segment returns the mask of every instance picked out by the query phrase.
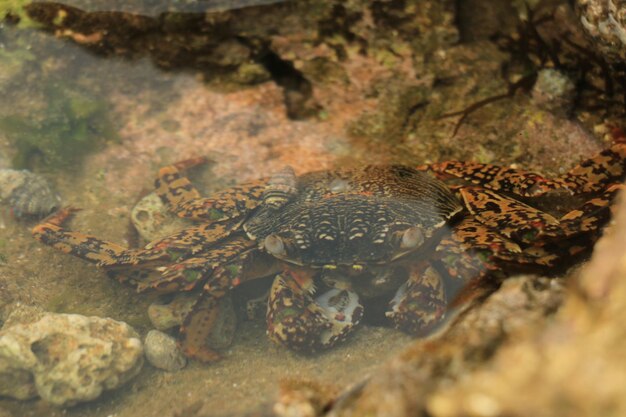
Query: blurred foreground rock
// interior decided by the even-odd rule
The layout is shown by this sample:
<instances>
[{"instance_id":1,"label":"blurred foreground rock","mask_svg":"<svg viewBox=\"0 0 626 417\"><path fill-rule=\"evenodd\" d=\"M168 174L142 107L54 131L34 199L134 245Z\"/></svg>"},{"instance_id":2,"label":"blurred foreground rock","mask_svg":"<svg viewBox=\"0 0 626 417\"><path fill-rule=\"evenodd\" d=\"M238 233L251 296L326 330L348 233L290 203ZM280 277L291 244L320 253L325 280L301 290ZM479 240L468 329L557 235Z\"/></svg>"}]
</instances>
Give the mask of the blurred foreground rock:
<instances>
[{"instance_id":1,"label":"blurred foreground rock","mask_svg":"<svg viewBox=\"0 0 626 417\"><path fill-rule=\"evenodd\" d=\"M438 392L428 400L428 409L431 415L444 417L465 415L480 416L545 416L566 415L574 417L583 416L626 416L626 334L624 326L626 319L626 201L622 201L617 210L615 223L596 247L592 260L584 269L554 321L545 328L534 332L524 340L512 340L501 349L489 366Z\"/></svg>"},{"instance_id":2,"label":"blurred foreground rock","mask_svg":"<svg viewBox=\"0 0 626 417\"><path fill-rule=\"evenodd\" d=\"M626 201L621 201L616 210L616 220L597 245L591 261L573 280L567 291L563 291L562 280L523 276L509 279L481 305L466 312L439 338L429 341L419 341L368 379L338 396L330 412L323 415L338 416L376 416L395 417L423 415L442 417L463 416L626 416L626 357L624 350L626 335L623 324L626 320ZM565 298L562 308L557 309L564 294ZM552 319L546 321L546 315L553 314Z\"/></svg>"},{"instance_id":3,"label":"blurred foreground rock","mask_svg":"<svg viewBox=\"0 0 626 417\"><path fill-rule=\"evenodd\" d=\"M115 388L137 375L143 363L143 351L141 343L133 329L126 324L107 318L89 317L73 314L60 314L36 312L31 315L17 309L18 320L10 316L0 332L0 395L21 399L27 399L39 396L56 405L69 405L97 398L103 391Z\"/></svg>"}]
</instances>

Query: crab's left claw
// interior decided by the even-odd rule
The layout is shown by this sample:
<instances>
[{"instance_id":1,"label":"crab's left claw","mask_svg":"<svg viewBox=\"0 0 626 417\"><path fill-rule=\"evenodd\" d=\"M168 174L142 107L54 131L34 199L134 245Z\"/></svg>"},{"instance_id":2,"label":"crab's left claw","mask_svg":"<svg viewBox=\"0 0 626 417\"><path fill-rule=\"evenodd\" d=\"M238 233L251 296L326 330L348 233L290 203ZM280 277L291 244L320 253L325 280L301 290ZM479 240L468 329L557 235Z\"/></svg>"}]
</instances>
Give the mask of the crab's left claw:
<instances>
[{"instance_id":1,"label":"crab's left claw","mask_svg":"<svg viewBox=\"0 0 626 417\"><path fill-rule=\"evenodd\" d=\"M309 293L313 278L309 275L288 271L280 275L275 279L270 292L269 305L267 316L267 331L270 338L275 342L297 351L306 352L313 352L331 347L341 341L345 340L362 318L363 309L355 292L344 289L333 288L315 299Z\"/></svg>"}]
</instances>

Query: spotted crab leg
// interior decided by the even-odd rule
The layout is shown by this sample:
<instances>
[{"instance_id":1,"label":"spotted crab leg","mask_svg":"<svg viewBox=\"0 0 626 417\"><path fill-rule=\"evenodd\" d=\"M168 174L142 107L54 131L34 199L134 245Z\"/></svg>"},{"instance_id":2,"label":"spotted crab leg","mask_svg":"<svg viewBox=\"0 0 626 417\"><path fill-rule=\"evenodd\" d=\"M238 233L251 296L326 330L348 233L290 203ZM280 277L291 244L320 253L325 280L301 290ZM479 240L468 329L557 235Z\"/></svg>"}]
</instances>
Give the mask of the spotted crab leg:
<instances>
[{"instance_id":1,"label":"spotted crab leg","mask_svg":"<svg viewBox=\"0 0 626 417\"><path fill-rule=\"evenodd\" d=\"M512 198L481 187L472 186L470 187L462 187L458 191L471 214L482 223L501 235L519 242L530 243L535 242L538 234L555 234L560 232L560 222L551 215Z\"/></svg>"},{"instance_id":2,"label":"spotted crab leg","mask_svg":"<svg viewBox=\"0 0 626 417\"><path fill-rule=\"evenodd\" d=\"M574 194L599 191L612 183L620 181L626 174L626 143L616 143L595 156L580 163L560 178L549 179L535 173L501 166L471 162L450 161L417 167L419 170L430 171L442 179L456 177L491 190L495 191L512 193L524 197L534 197L542 195L551 190L565 189Z\"/></svg>"},{"instance_id":3,"label":"spotted crab leg","mask_svg":"<svg viewBox=\"0 0 626 417\"><path fill-rule=\"evenodd\" d=\"M500 234L516 241L531 244L535 243L541 238L551 240L561 239L581 234L597 232L601 225L605 223L610 214L612 204L618 192L626 187L621 184L611 184L604 191L558 219L544 212L512 198L478 187L462 187L458 190L470 212L481 222Z\"/></svg>"},{"instance_id":4,"label":"spotted crab leg","mask_svg":"<svg viewBox=\"0 0 626 417\"><path fill-rule=\"evenodd\" d=\"M457 227L453 237L472 247L482 247L490 250L492 258L521 265L554 266L559 260L581 253L588 244L583 244L582 240L595 239L599 227L610 213L610 204L616 194L624 186L616 185L610 187L600 196L590 200L577 209L572 211L559 219L514 199L479 187L462 187L459 191L466 206L479 224L474 224L472 228ZM496 239L502 242L508 241L508 248L504 251L500 245L485 247L479 240ZM520 249L511 251L512 245L518 245Z\"/></svg>"},{"instance_id":5,"label":"spotted crab leg","mask_svg":"<svg viewBox=\"0 0 626 417\"><path fill-rule=\"evenodd\" d=\"M258 206L262 201L262 196L267 184L267 179L241 184L217 193L212 198L202 198L198 191L180 171L207 162L205 158L200 157L182 161L160 169L155 184L155 190L157 194L173 213L180 217L201 220L217 221L235 218L245 215Z\"/></svg>"},{"instance_id":6,"label":"spotted crab leg","mask_svg":"<svg viewBox=\"0 0 626 417\"><path fill-rule=\"evenodd\" d=\"M129 249L117 244L100 239L90 235L65 229L63 225L78 209L64 208L51 215L32 229L33 238L63 252L83 259L102 267L132 267L142 265L149 267L174 262L182 256L200 251L203 248L229 236L241 223L210 223L187 229L153 243L142 249Z\"/></svg>"},{"instance_id":7,"label":"spotted crab leg","mask_svg":"<svg viewBox=\"0 0 626 417\"><path fill-rule=\"evenodd\" d=\"M275 278L270 293L268 301L267 322L267 332L270 339L276 343L297 351L309 353L332 347L339 342L345 340L362 318L363 309L359 302L356 294L348 289L334 288L314 299L311 294L313 287L313 271L293 267L286 270Z\"/></svg>"},{"instance_id":8,"label":"spotted crab leg","mask_svg":"<svg viewBox=\"0 0 626 417\"><path fill-rule=\"evenodd\" d=\"M598 196L589 200L579 207L563 215L559 220L561 228L556 235L548 235L553 237L571 236L577 234L597 231L606 221L614 207L612 203L619 192L626 189L625 184L611 184Z\"/></svg>"},{"instance_id":9,"label":"spotted crab leg","mask_svg":"<svg viewBox=\"0 0 626 417\"><path fill-rule=\"evenodd\" d=\"M75 232L64 229L63 225L78 209L67 207L54 213L32 229L32 234L35 239L65 253L73 255L98 265L113 265L119 262L133 264L154 262L159 263L168 259L167 253L160 251L148 251L129 249L111 242L105 241L84 233Z\"/></svg>"},{"instance_id":10,"label":"spotted crab leg","mask_svg":"<svg viewBox=\"0 0 626 417\"><path fill-rule=\"evenodd\" d=\"M578 194L592 192L599 192L611 184L622 181L626 175L626 143L614 143L610 148L602 151L597 155L587 160L583 161L557 180L566 188Z\"/></svg>"},{"instance_id":11,"label":"spotted crab leg","mask_svg":"<svg viewBox=\"0 0 626 417\"><path fill-rule=\"evenodd\" d=\"M186 317L179 331L179 343L186 356L205 362L215 361L220 358L219 353L207 345L207 339L213 329L219 314L219 299L225 295L228 291L246 281L265 276L278 272L276 264L273 259L264 258L256 250L256 244L243 236L239 236L222 245L220 248L202 256L203 263L199 261L196 266L197 277L209 276L203 287L203 293L193 306L191 311Z\"/></svg>"},{"instance_id":12,"label":"spotted crab leg","mask_svg":"<svg viewBox=\"0 0 626 417\"><path fill-rule=\"evenodd\" d=\"M391 302L391 310L386 312L386 316L392 320L396 328L416 336L424 336L429 334L441 323L448 308L448 303L443 276L431 265L412 265L409 270L409 280L399 288Z\"/></svg>"}]
</instances>

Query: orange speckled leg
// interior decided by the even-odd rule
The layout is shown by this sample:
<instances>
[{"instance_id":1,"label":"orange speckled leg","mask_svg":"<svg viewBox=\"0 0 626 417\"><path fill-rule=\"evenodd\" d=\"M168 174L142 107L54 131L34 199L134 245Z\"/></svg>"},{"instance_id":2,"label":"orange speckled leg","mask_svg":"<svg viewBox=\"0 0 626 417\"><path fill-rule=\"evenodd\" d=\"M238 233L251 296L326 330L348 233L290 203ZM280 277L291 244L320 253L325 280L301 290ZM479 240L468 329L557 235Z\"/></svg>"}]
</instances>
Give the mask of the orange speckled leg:
<instances>
[{"instance_id":1,"label":"orange speckled leg","mask_svg":"<svg viewBox=\"0 0 626 417\"><path fill-rule=\"evenodd\" d=\"M90 235L66 230L62 226L72 215L77 209L69 207L60 210L45 219L32 229L32 234L35 239L60 251L76 256L100 266L117 264L121 263L135 264L161 261L167 258L167 254L161 251L129 249L111 242L102 240Z\"/></svg>"},{"instance_id":2,"label":"orange speckled leg","mask_svg":"<svg viewBox=\"0 0 626 417\"><path fill-rule=\"evenodd\" d=\"M419 170L430 171L442 179L453 177L459 178L471 183L479 185L494 191L508 192L525 197L534 197L542 195L551 190L560 189L566 189L573 194L577 194L600 191L610 184L622 180L626 175L626 143L615 143L595 156L580 163L563 176L555 179L549 179L535 173L500 166L470 162L450 161L417 167Z\"/></svg>"},{"instance_id":3,"label":"orange speckled leg","mask_svg":"<svg viewBox=\"0 0 626 417\"><path fill-rule=\"evenodd\" d=\"M561 230L559 221L551 215L512 198L480 187L472 186L460 188L459 192L462 197L467 208L476 219L497 233L519 242L529 243L534 242L539 234L546 233L557 233Z\"/></svg>"},{"instance_id":4,"label":"orange speckled leg","mask_svg":"<svg viewBox=\"0 0 626 417\"><path fill-rule=\"evenodd\" d=\"M213 330L219 314L219 299L224 296L226 292L246 281L269 275L277 270L275 263L267 263L255 257L255 243L244 238L240 237L232 239L220 248L203 255L197 262L197 277L209 275L203 287L203 292L184 321L179 331L179 343L186 356L205 362L218 360L221 355L207 344L208 337ZM172 273L176 276L179 271L175 268L169 268L164 274ZM190 269L181 269L185 274L189 274Z\"/></svg>"},{"instance_id":5,"label":"orange speckled leg","mask_svg":"<svg viewBox=\"0 0 626 417\"><path fill-rule=\"evenodd\" d=\"M160 169L155 184L156 192L173 213L180 217L201 220L217 221L239 217L251 211L261 203L267 180L260 180L235 186L226 190L217 193L210 198L202 198L197 190L186 177L181 174L180 170L204 163L207 159L201 158L194 158L169 166Z\"/></svg>"}]
</instances>

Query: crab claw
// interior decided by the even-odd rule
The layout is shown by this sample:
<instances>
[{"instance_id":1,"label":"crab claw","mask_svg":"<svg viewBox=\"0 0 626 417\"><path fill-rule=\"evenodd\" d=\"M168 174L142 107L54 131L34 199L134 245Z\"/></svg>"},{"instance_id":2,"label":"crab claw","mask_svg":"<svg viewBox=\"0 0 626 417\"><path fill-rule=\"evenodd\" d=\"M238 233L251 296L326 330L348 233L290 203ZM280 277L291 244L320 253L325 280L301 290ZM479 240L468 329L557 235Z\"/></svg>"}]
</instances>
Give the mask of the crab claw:
<instances>
[{"instance_id":1,"label":"crab claw","mask_svg":"<svg viewBox=\"0 0 626 417\"><path fill-rule=\"evenodd\" d=\"M446 311L447 304L442 279L435 269L429 266L425 270L415 267L411 269L409 280L399 288L391 303L391 310L386 313L387 317L391 319L396 327L410 334L418 336L426 336L438 327L443 321Z\"/></svg>"},{"instance_id":2,"label":"crab claw","mask_svg":"<svg viewBox=\"0 0 626 417\"><path fill-rule=\"evenodd\" d=\"M339 342L345 340L362 318L363 308L359 302L358 297L354 292L344 289L333 288L314 299L306 288L311 288L312 282L304 282L301 276L294 278L291 270L280 275L275 279L270 292L269 305L267 316L268 336L275 342L297 351L306 352L313 352L332 347ZM307 280L313 280L310 275Z\"/></svg>"}]
</instances>

